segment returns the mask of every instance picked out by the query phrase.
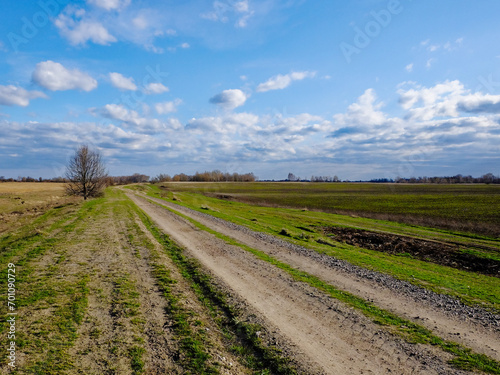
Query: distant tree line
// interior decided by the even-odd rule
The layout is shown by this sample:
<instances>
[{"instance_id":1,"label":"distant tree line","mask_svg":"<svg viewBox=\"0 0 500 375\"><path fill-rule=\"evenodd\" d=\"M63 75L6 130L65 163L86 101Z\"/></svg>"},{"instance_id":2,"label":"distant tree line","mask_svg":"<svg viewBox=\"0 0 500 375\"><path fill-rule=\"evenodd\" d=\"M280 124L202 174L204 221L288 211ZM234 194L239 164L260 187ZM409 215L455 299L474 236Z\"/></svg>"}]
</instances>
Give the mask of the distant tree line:
<instances>
[{"instance_id":1,"label":"distant tree line","mask_svg":"<svg viewBox=\"0 0 500 375\"><path fill-rule=\"evenodd\" d=\"M31 176L23 177L19 176L18 178L5 178L4 176L0 176L0 182L55 182L59 183L63 182L67 182L65 178L61 177L57 177L48 179L45 179L41 177L37 178L29 177Z\"/></svg>"},{"instance_id":2,"label":"distant tree line","mask_svg":"<svg viewBox=\"0 0 500 375\"><path fill-rule=\"evenodd\" d=\"M341 182L341 181L338 176L334 175L336 176L330 177L332 176L312 176L310 182Z\"/></svg>"},{"instance_id":3,"label":"distant tree line","mask_svg":"<svg viewBox=\"0 0 500 375\"><path fill-rule=\"evenodd\" d=\"M148 182L151 177L143 174L136 173L129 176L106 176L104 179L107 186L116 185L122 185L134 183L139 183ZM5 178L4 176L0 176L0 182L43 182L66 183L69 181L67 177L57 177L46 179L41 177L37 179L31 177Z\"/></svg>"},{"instance_id":4,"label":"distant tree line","mask_svg":"<svg viewBox=\"0 0 500 375\"><path fill-rule=\"evenodd\" d=\"M398 178L394 181L397 183L429 183L446 184L475 183L496 184L500 184L500 177L496 176L491 173L488 173L480 177L464 176L460 174L454 176L446 177L422 177L402 178Z\"/></svg>"},{"instance_id":5,"label":"distant tree line","mask_svg":"<svg viewBox=\"0 0 500 375\"><path fill-rule=\"evenodd\" d=\"M201 173L197 172L193 175L188 175L183 173L172 176L165 174L161 174L151 179L151 183L172 182L253 182L257 180L257 177L252 173L239 174L237 173L225 173L218 170L208 171Z\"/></svg>"},{"instance_id":6,"label":"distant tree line","mask_svg":"<svg viewBox=\"0 0 500 375\"><path fill-rule=\"evenodd\" d=\"M135 174L128 176L111 176L107 178L107 184L110 185L123 185L135 183L142 183L149 182L150 178L151 177L143 174L135 173Z\"/></svg>"},{"instance_id":7,"label":"distant tree line","mask_svg":"<svg viewBox=\"0 0 500 375\"><path fill-rule=\"evenodd\" d=\"M153 183L166 182L254 182L258 178L252 173L241 174L235 173L226 173L216 170L211 172L205 172L201 173L197 172L193 175L188 175L183 173L172 176L165 174L160 174L152 178L146 175L138 173L127 176L106 176L106 185L124 185L134 183L140 183L151 182ZM492 184L500 184L500 176L496 176L490 172L480 177L465 176L460 174L454 176L442 177L419 177L403 178L399 177L395 179L382 178L365 181L355 181L358 182L387 183L415 183L438 184L457 184L464 183L475 184L479 183ZM57 177L45 179L41 177L37 178L30 177L6 178L0 175L0 182L44 182L67 183L69 179L62 177ZM288 179L280 181L325 182L342 182L337 176L312 176L310 180L299 178L290 172ZM343 182L350 182L346 180Z\"/></svg>"}]
</instances>

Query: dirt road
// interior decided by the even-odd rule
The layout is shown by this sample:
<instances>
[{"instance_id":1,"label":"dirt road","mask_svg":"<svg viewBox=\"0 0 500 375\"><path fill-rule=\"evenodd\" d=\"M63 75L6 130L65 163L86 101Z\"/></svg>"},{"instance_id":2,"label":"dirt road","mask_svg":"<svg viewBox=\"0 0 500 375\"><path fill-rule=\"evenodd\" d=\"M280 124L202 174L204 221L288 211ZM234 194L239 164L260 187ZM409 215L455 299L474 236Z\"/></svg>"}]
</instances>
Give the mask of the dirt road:
<instances>
[{"instance_id":1,"label":"dirt road","mask_svg":"<svg viewBox=\"0 0 500 375\"><path fill-rule=\"evenodd\" d=\"M465 373L450 367L446 362L450 357L440 351L431 352L429 347L408 344L382 330L368 319L310 286L293 280L289 275L274 266L258 259L238 246L231 245L209 233L198 229L186 220L138 196L128 193L129 197L155 221L159 227L175 241L186 249L187 253L199 260L205 268L230 288L229 292L245 302L251 312L257 314L270 331L274 331L277 343L283 346L303 363L306 373L313 374L459 374ZM234 232L228 227L197 215L195 219L219 232L235 238L242 242L278 257L294 267L300 266L306 271L320 275L333 284L340 283L345 287L353 280L345 279L346 275L338 275L332 280L332 269L323 268L320 264L307 263L303 258L298 258L289 251L283 251L253 237ZM369 294L373 291L362 290L359 283L353 287L359 295ZM418 315L408 307L402 304L402 309Z\"/></svg>"},{"instance_id":2,"label":"dirt road","mask_svg":"<svg viewBox=\"0 0 500 375\"><path fill-rule=\"evenodd\" d=\"M156 202L178 211L195 219L202 224L239 242L262 251L296 268L316 276L340 289L351 293L373 302L377 306L424 326L443 338L460 343L479 353L487 355L500 361L500 327L496 318L490 319L490 324L484 320L474 318L479 318L480 313L471 314L466 317L444 308L444 304L432 303L431 292L424 294L426 300L422 300L422 292L414 293L402 293L401 288L395 287L389 283L390 288L369 279L363 278L332 266L331 258L327 256L322 256L311 250L301 249L301 252L294 251L288 246L280 246L280 241L269 242L267 236L248 230L244 230L239 226L212 217L156 198Z\"/></svg>"}]
</instances>

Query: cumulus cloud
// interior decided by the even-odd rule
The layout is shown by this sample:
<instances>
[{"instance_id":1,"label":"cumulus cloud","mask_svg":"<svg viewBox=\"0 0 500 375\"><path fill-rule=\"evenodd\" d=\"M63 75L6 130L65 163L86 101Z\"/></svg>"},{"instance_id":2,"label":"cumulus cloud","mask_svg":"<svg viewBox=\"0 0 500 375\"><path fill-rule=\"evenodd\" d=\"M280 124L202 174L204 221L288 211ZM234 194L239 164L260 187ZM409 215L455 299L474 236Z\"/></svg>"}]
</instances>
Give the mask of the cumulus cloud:
<instances>
[{"instance_id":1,"label":"cumulus cloud","mask_svg":"<svg viewBox=\"0 0 500 375\"><path fill-rule=\"evenodd\" d=\"M165 102L155 104L155 109L157 113L161 115L176 112L178 107L182 102L181 100L177 99L178 100Z\"/></svg>"},{"instance_id":2,"label":"cumulus cloud","mask_svg":"<svg viewBox=\"0 0 500 375\"><path fill-rule=\"evenodd\" d=\"M180 123L177 119L169 119L165 121L161 121L155 118L150 118L142 116L136 111L128 109L127 107L121 104L106 104L103 108L97 109L92 109L91 111L111 120L118 120L127 127L147 134L162 133L166 131L182 127Z\"/></svg>"},{"instance_id":3,"label":"cumulus cloud","mask_svg":"<svg viewBox=\"0 0 500 375\"><path fill-rule=\"evenodd\" d=\"M14 106L13 105L25 107L29 105L30 100L38 98L48 98L44 93L37 91L28 91L23 88L11 85L7 86L0 86L0 105Z\"/></svg>"},{"instance_id":4,"label":"cumulus cloud","mask_svg":"<svg viewBox=\"0 0 500 375\"><path fill-rule=\"evenodd\" d=\"M114 72L110 73L109 74L109 75L112 85L117 88L121 90L128 90L133 91L137 90L137 86L134 82L133 78L127 78L122 75L122 74Z\"/></svg>"},{"instance_id":5,"label":"cumulus cloud","mask_svg":"<svg viewBox=\"0 0 500 375\"><path fill-rule=\"evenodd\" d=\"M134 127L141 127L152 126L158 128L160 124L158 120L154 119L148 119L140 116L138 112L133 110L130 110L121 104L108 104L98 111L103 117L114 120L117 120Z\"/></svg>"},{"instance_id":6,"label":"cumulus cloud","mask_svg":"<svg viewBox=\"0 0 500 375\"><path fill-rule=\"evenodd\" d=\"M229 89L231 90L226 90L216 95L210 99L210 103L215 104L227 109L234 109L241 106L245 103L247 99L247 95L242 91L238 89Z\"/></svg>"},{"instance_id":7,"label":"cumulus cloud","mask_svg":"<svg viewBox=\"0 0 500 375\"><path fill-rule=\"evenodd\" d=\"M115 37L109 33L107 29L98 21L88 17L86 17L86 10L75 7L69 5L54 21L55 26L59 29L60 34L67 39L73 45L84 45L89 41L101 45L108 45L118 40Z\"/></svg>"},{"instance_id":8,"label":"cumulus cloud","mask_svg":"<svg viewBox=\"0 0 500 375\"><path fill-rule=\"evenodd\" d=\"M143 92L146 94L150 95L155 94L159 94L164 93L169 91L169 88L160 83L148 83L144 88Z\"/></svg>"},{"instance_id":9,"label":"cumulus cloud","mask_svg":"<svg viewBox=\"0 0 500 375\"><path fill-rule=\"evenodd\" d=\"M234 135L237 133L243 133L247 139L253 136L251 134L258 130L257 126L260 120L259 116L249 113L229 113L223 116L196 118L191 119L186 126L187 130L197 131L203 134L207 137L207 132L215 135L214 141L222 140L218 136L222 134L229 135Z\"/></svg>"},{"instance_id":10,"label":"cumulus cloud","mask_svg":"<svg viewBox=\"0 0 500 375\"><path fill-rule=\"evenodd\" d=\"M89 75L77 69L67 69L61 64L48 60L37 64L32 76L33 81L39 85L49 90L54 91L76 90L91 91L95 89L98 85L96 80Z\"/></svg>"},{"instance_id":11,"label":"cumulus cloud","mask_svg":"<svg viewBox=\"0 0 500 375\"><path fill-rule=\"evenodd\" d=\"M415 84L411 82L405 82L401 84L398 93L400 96L399 102L402 107L407 110L413 107L417 104L421 104L424 106L430 106L441 100L444 96L448 96L451 94L454 96L462 95L465 91L463 84L456 80L452 81L447 81L437 84L433 87L427 88ZM406 86L414 86L410 89L406 90L402 88Z\"/></svg>"},{"instance_id":12,"label":"cumulus cloud","mask_svg":"<svg viewBox=\"0 0 500 375\"><path fill-rule=\"evenodd\" d=\"M285 75L277 75L271 78L267 81L263 83L259 84L256 91L259 92L265 92L273 90L277 90L286 88L294 81L302 80L306 78L312 78L316 76L316 72L303 71L301 72L293 72L289 74Z\"/></svg>"},{"instance_id":13,"label":"cumulus cloud","mask_svg":"<svg viewBox=\"0 0 500 375\"><path fill-rule=\"evenodd\" d=\"M337 125L342 126L361 126L363 127L380 125L387 121L387 115L379 109L384 105L380 102L377 103L377 97L373 89L367 89L358 99L356 103L350 104L345 114L338 114L333 117Z\"/></svg>"},{"instance_id":14,"label":"cumulus cloud","mask_svg":"<svg viewBox=\"0 0 500 375\"><path fill-rule=\"evenodd\" d=\"M500 95L484 95L475 93L477 94L468 95L461 98L460 99L457 104L459 110L470 113L487 113L500 114Z\"/></svg>"},{"instance_id":15,"label":"cumulus cloud","mask_svg":"<svg viewBox=\"0 0 500 375\"><path fill-rule=\"evenodd\" d=\"M500 113L500 95L494 95L479 93L480 92L473 93L465 89L464 85L458 80L446 81L429 88L410 83L404 83L402 87L413 86L410 88L400 88L398 92L400 96L399 102L403 109L407 110L407 118L415 120L421 120L426 121L441 117L459 117L462 112L473 113L491 113L496 114Z\"/></svg>"},{"instance_id":16,"label":"cumulus cloud","mask_svg":"<svg viewBox=\"0 0 500 375\"><path fill-rule=\"evenodd\" d=\"M131 0L87 0L88 3L97 7L99 7L109 11L111 10L115 10L122 9L126 7L130 4Z\"/></svg>"}]
</instances>

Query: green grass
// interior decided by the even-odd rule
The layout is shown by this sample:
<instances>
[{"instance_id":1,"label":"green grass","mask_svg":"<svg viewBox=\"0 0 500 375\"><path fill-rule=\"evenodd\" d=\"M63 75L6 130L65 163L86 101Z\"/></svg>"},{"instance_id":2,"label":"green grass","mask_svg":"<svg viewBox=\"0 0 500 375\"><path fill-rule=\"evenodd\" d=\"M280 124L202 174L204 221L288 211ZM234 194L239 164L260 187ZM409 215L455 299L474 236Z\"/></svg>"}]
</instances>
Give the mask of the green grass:
<instances>
[{"instance_id":1,"label":"green grass","mask_svg":"<svg viewBox=\"0 0 500 375\"><path fill-rule=\"evenodd\" d=\"M134 375L143 373L144 371L144 363L142 359L142 358L145 353L145 349L141 347L137 346L135 346L129 349L129 355L131 359L131 366Z\"/></svg>"},{"instance_id":2,"label":"green grass","mask_svg":"<svg viewBox=\"0 0 500 375\"><path fill-rule=\"evenodd\" d=\"M194 260L185 256L182 249L174 243L154 225L150 218L136 207L135 209L146 227L163 246L166 252L177 266L185 279L189 281L201 302L210 310L215 321L225 333L233 352L239 356L243 364L253 369L256 374L267 374L269 369L274 374L292 375L297 373L289 359L284 356L279 349L266 345L259 337L258 332L264 330L258 325L238 320L238 311L228 303L226 296L215 286L208 275L202 271L198 263ZM207 355L202 349L203 339L199 337L197 332L190 332L188 318L185 311L178 304L178 297L173 294L169 286L176 281L171 279L169 271L163 266L153 262L154 274L164 294L169 302L169 309L173 316L176 323L174 327L182 339L183 349L188 360L184 365L195 374L205 374L216 373L216 368L206 367Z\"/></svg>"},{"instance_id":3,"label":"green grass","mask_svg":"<svg viewBox=\"0 0 500 375\"><path fill-rule=\"evenodd\" d=\"M495 246L500 246L500 242L490 239L464 238L451 232L378 220L362 218L353 218L348 216L291 209L264 207L216 199L193 193L175 193L180 200L173 202L247 227L253 230L267 233L280 237L285 240L375 271L381 272L426 288L436 292L450 295L469 305L478 305L500 313L500 279L460 270L402 256L398 256L361 248L337 242L323 234L318 228L337 225L399 234L432 240L462 243L464 248L479 246L491 246L491 251L496 254ZM150 196L163 198L164 192L155 186L147 189ZM210 210L201 209L202 205Z\"/></svg>"},{"instance_id":4,"label":"green grass","mask_svg":"<svg viewBox=\"0 0 500 375\"><path fill-rule=\"evenodd\" d=\"M152 243L144 235L138 225L134 220L134 215L139 216L145 223L150 223L141 211L120 191L113 189L108 193L117 198L114 209L115 215L126 215L130 217L127 234L128 242L135 248L142 245L150 251L150 264L152 268L152 273L163 296L167 302L166 312L172 322L172 327L179 345L180 363L186 374L219 374L217 366L211 364L206 343L206 333L201 330L196 329L196 314L185 308L183 302L186 297L175 292L173 287L177 282L171 275L170 271L161 263ZM141 362L137 358L140 354L130 350L133 368L138 367ZM121 278L117 286L121 289L128 290L127 283L128 277ZM124 311L130 316L134 315L134 305L126 306ZM138 250L134 254L139 257ZM125 292L125 296L131 292Z\"/></svg>"},{"instance_id":5,"label":"green grass","mask_svg":"<svg viewBox=\"0 0 500 375\"><path fill-rule=\"evenodd\" d=\"M484 185L408 184L333 183L256 183L163 183L162 185L175 192L190 192L214 196L229 196L235 200L258 205L266 205L315 210L333 213L353 214L371 218L385 218L405 223L432 226L439 226L447 229L462 230L474 233L494 235L500 238L500 185Z\"/></svg>"},{"instance_id":6,"label":"green grass","mask_svg":"<svg viewBox=\"0 0 500 375\"><path fill-rule=\"evenodd\" d=\"M340 301L358 310L376 323L390 328L390 332L395 333L410 343L428 344L439 347L446 352L453 354L455 358L450 362L457 368L467 370L477 370L493 374L500 374L500 363L482 354L473 353L470 349L456 343L440 338L424 327L400 317L348 292L340 290L318 278L308 273L294 268L272 257L261 251L240 243L229 237L214 231L193 219L167 207L165 208L189 221L200 229L213 234L228 243L238 246L254 255L260 259L273 265L285 271L297 281L304 282Z\"/></svg>"},{"instance_id":7,"label":"green grass","mask_svg":"<svg viewBox=\"0 0 500 375\"><path fill-rule=\"evenodd\" d=\"M89 291L87 285L89 281L89 274L78 272L73 278L65 280L56 277L60 264L65 258L65 247L63 243L67 242L67 234L86 223L77 221L94 209L96 202L89 202L78 207L67 207L52 209L36 219L32 223L17 229L16 232L0 237L1 257L6 261L16 264L17 307L21 321L26 307L35 310L53 308L52 313L45 319L33 322L31 326L24 326L15 334L18 347L26 353L28 358L34 355L36 359L22 369L25 373L48 374L60 373L73 367L72 359L68 356L67 351L74 343L77 337L77 330L83 320L87 308ZM35 263L48 252L56 252L60 255L57 261L46 266L42 272Z\"/></svg>"}]
</instances>

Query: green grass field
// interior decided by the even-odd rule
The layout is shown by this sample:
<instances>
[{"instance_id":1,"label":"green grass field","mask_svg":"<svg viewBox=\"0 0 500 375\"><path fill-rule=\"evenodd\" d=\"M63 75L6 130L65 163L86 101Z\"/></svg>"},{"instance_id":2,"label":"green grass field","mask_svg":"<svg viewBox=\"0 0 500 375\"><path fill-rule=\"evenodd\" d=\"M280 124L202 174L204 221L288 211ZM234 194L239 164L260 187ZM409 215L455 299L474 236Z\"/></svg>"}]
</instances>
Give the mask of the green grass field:
<instances>
[{"instance_id":1,"label":"green grass field","mask_svg":"<svg viewBox=\"0 0 500 375\"><path fill-rule=\"evenodd\" d=\"M440 293L452 295L467 304L478 305L500 311L500 279L436 264L400 255L394 255L362 248L335 241L320 231L322 227L340 226L394 234L433 241L457 244L462 252L475 252L477 256L490 259L498 259L500 255L500 240L491 237L382 220L299 209L263 206L226 199L232 190L249 191L248 196L252 195L250 189L255 188L255 195L261 194L265 197L265 191L281 189L281 195L287 195L287 188L292 189L289 195L298 195L299 184L243 184L239 187L235 184L167 184L161 188L154 185L134 187L149 193L152 196L160 197L188 207L262 232L266 232L325 254L334 256L360 266L389 274ZM303 201L309 201L318 204L319 197L312 192L312 197L302 197ZM384 189L375 185L354 185L359 189ZM315 184L300 184L314 190ZM225 190L214 193L219 186L225 186ZM225 199L218 199L213 196L225 195ZM436 215L440 207L434 207ZM399 200L399 209L404 208ZM347 189L345 185L336 189ZM304 189L304 196L309 193ZM459 207L460 199L455 204ZM275 198L283 200L287 197ZM329 186L317 186L325 188Z\"/></svg>"},{"instance_id":2,"label":"green grass field","mask_svg":"<svg viewBox=\"0 0 500 375\"><path fill-rule=\"evenodd\" d=\"M332 213L347 214L370 218L389 220L418 225L463 231L500 237L500 186L494 185L385 184L358 183L257 183L165 183L161 185L176 192L187 192L200 193L207 196L259 205L274 206L315 210Z\"/></svg>"}]
</instances>

